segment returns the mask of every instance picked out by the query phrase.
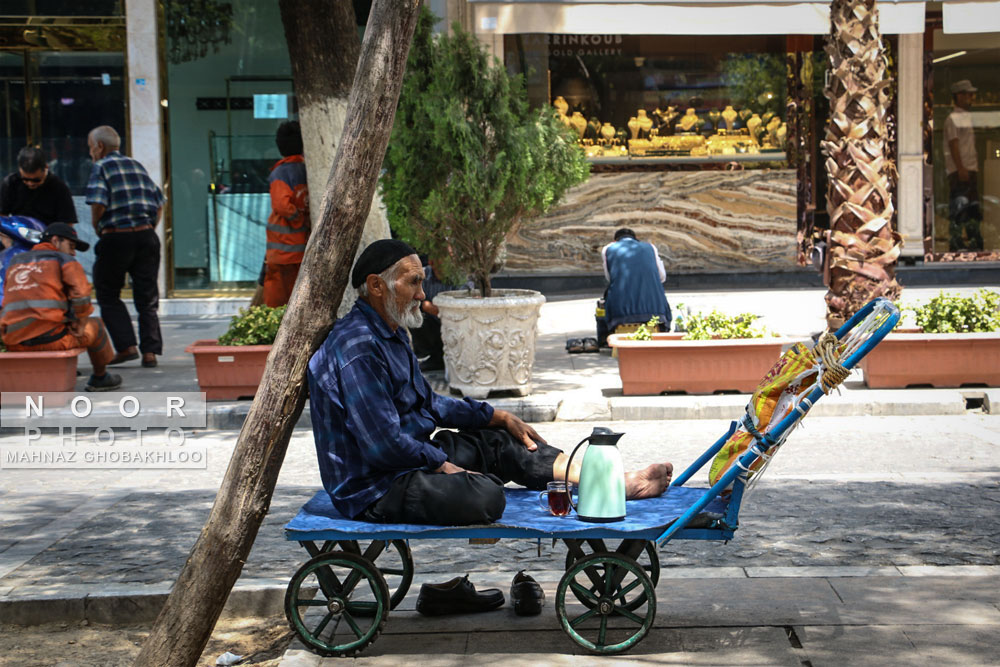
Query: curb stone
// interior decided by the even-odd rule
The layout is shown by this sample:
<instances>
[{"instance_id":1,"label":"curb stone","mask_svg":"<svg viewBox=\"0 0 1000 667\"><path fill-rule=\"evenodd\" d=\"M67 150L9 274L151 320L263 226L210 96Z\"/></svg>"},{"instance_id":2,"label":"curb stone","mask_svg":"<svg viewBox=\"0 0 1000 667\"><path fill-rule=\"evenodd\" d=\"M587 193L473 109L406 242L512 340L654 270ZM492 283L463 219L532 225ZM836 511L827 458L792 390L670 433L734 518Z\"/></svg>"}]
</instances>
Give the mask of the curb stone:
<instances>
[{"instance_id":1,"label":"curb stone","mask_svg":"<svg viewBox=\"0 0 1000 667\"><path fill-rule=\"evenodd\" d=\"M93 585L69 586L66 590L23 595L7 593L0 596L0 624L32 626L57 622L77 623L84 620L94 623L120 625L154 622L173 585L161 583L148 585ZM920 577L1000 577L1000 565L935 566L929 565L889 566L809 566L799 567L773 566L675 567L661 569L660 586L672 579L850 579L873 577L907 578ZM221 614L226 618L259 617L282 614L288 580L274 578L260 578L237 582ZM509 585L508 577L484 572L476 574L478 588L497 587L504 591ZM442 575L416 576L401 607L406 611L412 611L421 584ZM532 571L532 576L541 584L554 587L563 575L561 570Z\"/></svg>"}]
</instances>

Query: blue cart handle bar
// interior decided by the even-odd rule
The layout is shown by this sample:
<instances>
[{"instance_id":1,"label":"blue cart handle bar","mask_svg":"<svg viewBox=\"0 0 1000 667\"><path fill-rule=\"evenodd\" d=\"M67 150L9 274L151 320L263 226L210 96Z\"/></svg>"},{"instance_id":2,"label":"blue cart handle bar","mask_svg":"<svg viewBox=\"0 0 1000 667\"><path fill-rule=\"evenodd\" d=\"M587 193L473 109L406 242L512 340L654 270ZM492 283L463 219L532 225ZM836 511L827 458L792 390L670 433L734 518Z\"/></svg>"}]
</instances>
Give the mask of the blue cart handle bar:
<instances>
[{"instance_id":1,"label":"blue cart handle bar","mask_svg":"<svg viewBox=\"0 0 1000 667\"><path fill-rule=\"evenodd\" d=\"M838 340L842 340L848 333L871 316L870 324L877 325L871 336L852 353L842 365L850 370L887 335L899 321L900 315L898 308L887 299L880 297L868 303L835 332ZM750 447L746 453L693 505L672 523L656 540L657 548L669 541L724 490L740 478L739 489L734 486L731 502L739 502L742 496L742 487L746 479L746 472L762 453L760 447ZM780 442L784 433L806 414L811 406L824 395L819 381L817 385L803 401L804 409L792 411L768 434L775 442ZM673 482L670 486L681 486L720 450L736 428L738 422L732 422L728 432L704 453Z\"/></svg>"}]
</instances>

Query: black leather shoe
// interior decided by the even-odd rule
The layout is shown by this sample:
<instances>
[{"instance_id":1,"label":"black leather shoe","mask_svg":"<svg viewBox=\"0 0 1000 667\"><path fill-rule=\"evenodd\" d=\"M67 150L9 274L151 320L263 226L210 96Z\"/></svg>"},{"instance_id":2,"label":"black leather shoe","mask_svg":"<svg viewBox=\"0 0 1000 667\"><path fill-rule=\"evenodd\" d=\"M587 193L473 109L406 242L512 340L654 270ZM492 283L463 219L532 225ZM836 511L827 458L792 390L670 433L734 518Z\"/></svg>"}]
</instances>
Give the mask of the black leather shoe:
<instances>
[{"instance_id":1,"label":"black leather shoe","mask_svg":"<svg viewBox=\"0 0 1000 667\"><path fill-rule=\"evenodd\" d=\"M522 570L517 573L512 581L510 593L516 615L529 616L540 614L545 602L545 593L539 584L530 576L525 574Z\"/></svg>"},{"instance_id":2,"label":"black leather shoe","mask_svg":"<svg viewBox=\"0 0 1000 667\"><path fill-rule=\"evenodd\" d=\"M505 599L501 591L497 589L489 589L477 592L467 576L458 577L442 584L422 584L415 608L419 613L430 616L476 613L494 610L504 605Z\"/></svg>"}]
</instances>

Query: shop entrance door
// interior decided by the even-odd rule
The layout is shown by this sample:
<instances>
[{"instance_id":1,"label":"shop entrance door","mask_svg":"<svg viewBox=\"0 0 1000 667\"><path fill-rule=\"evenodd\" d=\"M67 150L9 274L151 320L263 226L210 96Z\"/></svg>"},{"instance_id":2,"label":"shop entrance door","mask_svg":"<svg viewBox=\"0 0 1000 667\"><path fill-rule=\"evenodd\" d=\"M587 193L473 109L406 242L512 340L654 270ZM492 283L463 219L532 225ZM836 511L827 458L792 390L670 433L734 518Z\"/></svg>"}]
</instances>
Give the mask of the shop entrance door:
<instances>
[{"instance_id":1,"label":"shop entrance door","mask_svg":"<svg viewBox=\"0 0 1000 667\"><path fill-rule=\"evenodd\" d=\"M67 182L75 197L82 201L91 167L86 140L88 132L96 126L104 124L114 127L125 140L127 134L124 54L120 52L46 51L0 51L0 151L0 178L17 169L16 160L18 150L27 145L38 145L45 153L52 172Z\"/></svg>"},{"instance_id":2,"label":"shop entrance door","mask_svg":"<svg viewBox=\"0 0 1000 667\"><path fill-rule=\"evenodd\" d=\"M92 128L106 124L115 128L127 144L125 77L124 54L119 52L0 50L0 179L17 170L17 154L26 145L37 145L44 151L50 172L65 181L71 190L79 223L77 230L81 238L93 245L97 240L90 223L90 211L85 202L85 192L92 164L88 151L87 136ZM87 274L91 275L94 258L93 251L77 255Z\"/></svg>"}]
</instances>

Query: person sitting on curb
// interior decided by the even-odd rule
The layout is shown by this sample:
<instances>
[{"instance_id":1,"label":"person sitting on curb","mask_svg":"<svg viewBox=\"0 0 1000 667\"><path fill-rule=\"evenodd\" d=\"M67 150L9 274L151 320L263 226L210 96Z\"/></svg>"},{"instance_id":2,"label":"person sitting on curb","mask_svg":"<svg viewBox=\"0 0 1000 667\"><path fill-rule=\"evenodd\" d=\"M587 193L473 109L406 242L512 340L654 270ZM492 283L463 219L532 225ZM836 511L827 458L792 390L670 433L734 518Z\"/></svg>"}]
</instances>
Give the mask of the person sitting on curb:
<instances>
[{"instance_id":1,"label":"person sitting on curb","mask_svg":"<svg viewBox=\"0 0 1000 667\"><path fill-rule=\"evenodd\" d=\"M9 351L52 351L86 347L93 367L93 372L85 387L87 391L111 391L121 386L121 377L107 372L106 368L114 354L109 337L101 320L90 316L94 309L90 299L91 287L80 264L74 257L76 250L88 250L89 244L78 239L74 228L64 222L47 225L41 241L30 250L14 257L7 272L0 319L0 336Z\"/></svg>"},{"instance_id":2,"label":"person sitting on curb","mask_svg":"<svg viewBox=\"0 0 1000 667\"><path fill-rule=\"evenodd\" d=\"M449 525L488 523L498 520L505 509L504 483L511 481L539 491L556 478L577 481L579 470L567 470L568 455L546 443L533 428L513 414L469 398L458 399L433 393L407 340L406 329L420 326L424 274L417 252L399 240L379 240L368 246L360 255L350 277L359 297L352 311L338 322L308 364L311 417L321 477L335 508L346 517L373 522ZM673 472L670 463L659 463L626 475L626 492L629 498L654 497L666 490Z\"/></svg>"}]
</instances>

